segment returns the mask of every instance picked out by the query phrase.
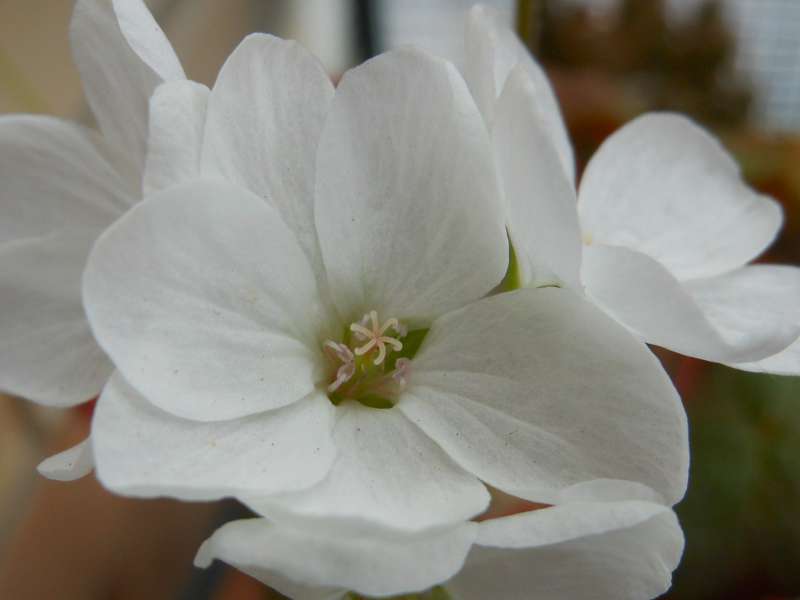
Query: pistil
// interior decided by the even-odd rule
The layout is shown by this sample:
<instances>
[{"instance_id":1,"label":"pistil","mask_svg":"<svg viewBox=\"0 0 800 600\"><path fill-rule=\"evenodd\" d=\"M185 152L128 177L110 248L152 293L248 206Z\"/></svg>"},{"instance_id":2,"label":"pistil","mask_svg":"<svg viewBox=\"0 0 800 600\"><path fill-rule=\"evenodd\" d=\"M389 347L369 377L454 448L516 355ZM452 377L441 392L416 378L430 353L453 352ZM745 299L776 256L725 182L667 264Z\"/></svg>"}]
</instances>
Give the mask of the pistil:
<instances>
[{"instance_id":1,"label":"pistil","mask_svg":"<svg viewBox=\"0 0 800 600\"><path fill-rule=\"evenodd\" d=\"M391 327L399 336L402 331L396 318L391 318L384 322L383 326L379 326L378 313L374 310L364 317L361 322L350 324L350 330L356 335L353 337L358 337L367 342L363 345L354 349L357 356L363 356L374 348L378 349L377 355L374 361L374 365L380 365L386 357L386 344L390 345L394 351L398 352L402 350L402 343L394 337L385 334ZM372 327L369 329L363 324L368 316Z\"/></svg>"}]
</instances>

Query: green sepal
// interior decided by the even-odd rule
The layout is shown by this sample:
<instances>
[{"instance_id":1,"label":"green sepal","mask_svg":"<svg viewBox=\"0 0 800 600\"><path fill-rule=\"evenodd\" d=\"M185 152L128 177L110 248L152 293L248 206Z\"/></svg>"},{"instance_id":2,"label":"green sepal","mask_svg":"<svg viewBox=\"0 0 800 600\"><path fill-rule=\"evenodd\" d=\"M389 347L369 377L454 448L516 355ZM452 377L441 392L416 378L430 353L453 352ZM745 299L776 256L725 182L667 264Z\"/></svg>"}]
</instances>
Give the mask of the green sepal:
<instances>
[{"instance_id":1,"label":"green sepal","mask_svg":"<svg viewBox=\"0 0 800 600\"><path fill-rule=\"evenodd\" d=\"M522 278L517 257L513 244L509 237L509 261L507 271L503 279L496 289L497 293L503 293L523 288L522 287Z\"/></svg>"}]
</instances>

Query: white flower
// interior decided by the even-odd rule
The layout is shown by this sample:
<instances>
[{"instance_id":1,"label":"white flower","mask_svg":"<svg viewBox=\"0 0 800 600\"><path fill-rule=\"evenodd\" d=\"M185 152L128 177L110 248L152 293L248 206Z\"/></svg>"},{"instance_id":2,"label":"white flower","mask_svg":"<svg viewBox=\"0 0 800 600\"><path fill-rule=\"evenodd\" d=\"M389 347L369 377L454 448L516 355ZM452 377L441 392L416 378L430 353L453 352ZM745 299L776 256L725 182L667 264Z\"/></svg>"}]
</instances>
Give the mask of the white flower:
<instances>
[{"instance_id":1,"label":"white flower","mask_svg":"<svg viewBox=\"0 0 800 600\"><path fill-rule=\"evenodd\" d=\"M10 115L0 117L0 217L0 291L4 305L0 314L0 390L47 405L68 407L97 397L114 368L91 334L81 302L80 280L91 245L102 231L141 198L147 139L149 99L155 88L164 81L181 81L185 77L181 66L165 36L141 0L77 0L71 24L71 42L88 101L100 129L100 134L76 124L44 116ZM85 476L93 467L91 444L90 439L39 464L39 472L52 479L69 480Z\"/></svg>"},{"instance_id":2,"label":"white flower","mask_svg":"<svg viewBox=\"0 0 800 600\"><path fill-rule=\"evenodd\" d=\"M589 164L576 194L572 152L553 92L543 72L516 37L487 8L477 7L470 12L466 32L467 60L464 72L492 132L493 144L509 210L509 228L524 284L558 283L580 291L648 342L686 354L746 369L786 374L800 374L800 342L793 343L800 333L800 270L790 266L746 265L772 242L783 220L779 205L769 198L757 194L744 184L734 161L712 137L683 117L669 114L648 114L630 123L606 141Z\"/></svg>"},{"instance_id":3,"label":"white flower","mask_svg":"<svg viewBox=\"0 0 800 600\"><path fill-rule=\"evenodd\" d=\"M2 308L0 315L0 390L48 405L70 406L96 397L113 369L108 359L95 343L84 316L80 296L80 279L90 247L98 234L140 198L146 144L148 99L157 85L166 80L184 79L183 71L168 42L141 0L78 0L71 25L72 47L88 100L100 128L100 134L78 125L46 116L8 115L0 117L0 289Z\"/></svg>"},{"instance_id":4,"label":"white flower","mask_svg":"<svg viewBox=\"0 0 800 600\"><path fill-rule=\"evenodd\" d=\"M371 597L386 597L432 590L419 598L473 600L497 599L508 600L546 599L551 600L645 600L659 596L669 588L672 570L677 566L683 549L683 535L673 511L661 504L640 500L608 501L594 499L573 489L573 497L562 505L476 523L468 522L417 533L400 533L376 527L348 527L329 521L269 521L263 518L234 521L223 526L200 548L195 563L205 568L216 558L231 564L295 600L339 600L353 597L348 591Z\"/></svg>"},{"instance_id":5,"label":"white flower","mask_svg":"<svg viewBox=\"0 0 800 600\"><path fill-rule=\"evenodd\" d=\"M102 231L140 199L141 195L198 175L205 168L238 182L237 170L248 162L244 157L233 167L213 157L228 144L258 153L253 158L266 166L250 169L255 179L243 183L272 200L302 239L304 227L313 230L313 218L292 200L312 178L313 149L333 88L322 67L294 44L268 36L253 36L243 42L228 69L224 69L212 93L204 86L185 80L180 64L164 35L141 0L79 0L72 20L72 42L88 98L104 136L52 118L13 115L0 118L0 175L5 183L0 202L3 219L0 228L0 284L4 303L0 321L3 343L0 358L0 390L47 404L70 407L98 395L114 368L92 337L81 302L80 281L90 247ZM91 439L44 461L38 471L50 478L66 480L85 476L93 467ZM225 127L227 110L236 112L245 123L250 113L260 113L261 131L248 125L237 131ZM276 86L270 69L280 70L279 84L292 83L287 89ZM269 55L269 61L249 69L246 62ZM282 189L275 188L272 168L279 172ZM208 101L210 106L209 131L205 130ZM199 153L201 141L207 140L203 157ZM273 111L273 98L283 113ZM305 235L316 244L312 232ZM306 157L293 153L297 147Z\"/></svg>"},{"instance_id":6,"label":"white flower","mask_svg":"<svg viewBox=\"0 0 800 600\"><path fill-rule=\"evenodd\" d=\"M234 495L261 512L373 522L400 530L418 530L466 520L485 510L489 497L483 482L523 498L556 504L573 484L598 478L641 482L655 489L663 502L675 503L685 491L688 457L685 415L671 383L646 346L569 289L533 289L481 299L502 279L507 266L507 240L488 135L464 81L450 64L411 49L385 54L344 75L320 134L309 120L290 120L300 101L327 111L329 96L308 91L323 88L321 71L298 69L316 62L293 45L293 68L272 55L274 38L259 36L243 43L228 60L210 96L203 137L192 127L171 128L154 108L151 147L159 147L166 180L179 181L198 164L202 179L173 185L154 194L111 227L96 244L84 277L84 299L94 333L118 369L98 401L92 433L98 477L111 490L133 495L206 499ZM167 83L153 99L168 98L184 86ZM212 172L240 185L208 180ZM265 81L283 93L264 94Z\"/></svg>"}]
</instances>

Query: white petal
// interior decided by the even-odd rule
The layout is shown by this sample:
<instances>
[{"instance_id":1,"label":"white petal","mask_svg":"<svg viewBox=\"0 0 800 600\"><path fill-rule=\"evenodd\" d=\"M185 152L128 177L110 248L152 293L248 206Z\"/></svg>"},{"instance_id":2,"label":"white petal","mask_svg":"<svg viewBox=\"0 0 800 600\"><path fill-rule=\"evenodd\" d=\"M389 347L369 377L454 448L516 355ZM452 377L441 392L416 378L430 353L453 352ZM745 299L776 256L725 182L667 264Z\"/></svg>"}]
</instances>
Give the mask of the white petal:
<instances>
[{"instance_id":1,"label":"white petal","mask_svg":"<svg viewBox=\"0 0 800 600\"><path fill-rule=\"evenodd\" d=\"M332 435L334 407L324 395L316 393L285 408L224 422L208 423L186 420L161 411L135 392L117 372L110 380L98 402L92 428L98 478L110 490L127 495L144 497L167 495L188 500L205 500L259 493L266 494L302 489L318 482L326 475L336 455Z\"/></svg>"},{"instance_id":2,"label":"white petal","mask_svg":"<svg viewBox=\"0 0 800 600\"><path fill-rule=\"evenodd\" d=\"M549 139L545 125L536 108L536 90L523 67L518 65L510 74L498 103L492 135L495 154L509 212L509 230L518 260L523 272L523 283L553 282L552 277L578 290L581 254L581 234L578 222L576 192L561 167L558 156Z\"/></svg>"},{"instance_id":3,"label":"white petal","mask_svg":"<svg viewBox=\"0 0 800 600\"><path fill-rule=\"evenodd\" d=\"M641 500L646 502L663 504L664 500L662 496L650 488L638 482L610 479L596 479L579 483L563 490L560 495L559 502L612 502L632 500Z\"/></svg>"},{"instance_id":4,"label":"white petal","mask_svg":"<svg viewBox=\"0 0 800 600\"><path fill-rule=\"evenodd\" d=\"M782 222L781 207L774 201L751 190L742 180L736 163L713 137L684 117L670 114L649 114L634 120L608 139L592 159L582 179L579 197L579 212L585 236L595 243L632 248L658 260L679 280L711 276L735 269L759 254L772 242Z\"/></svg>"},{"instance_id":5,"label":"white petal","mask_svg":"<svg viewBox=\"0 0 800 600\"><path fill-rule=\"evenodd\" d=\"M95 335L128 382L156 405L176 415L199 420L216 420L234 418L287 405L309 394L322 376L324 361L320 347L325 335L314 275L294 237L271 208L248 191L212 182L199 181L167 189L134 208L100 238L89 260L84 280L84 301Z\"/></svg>"},{"instance_id":6,"label":"white petal","mask_svg":"<svg viewBox=\"0 0 800 600\"><path fill-rule=\"evenodd\" d=\"M0 243L20 238L41 236L72 229L95 229L99 232L107 226L128 206L135 191L116 171L106 158L96 136L83 127L54 118L38 116L14 115L0 117Z\"/></svg>"},{"instance_id":7,"label":"white petal","mask_svg":"<svg viewBox=\"0 0 800 600\"><path fill-rule=\"evenodd\" d=\"M71 406L88 400L98 395L112 369L110 362L95 342L85 317L80 294L80 279L96 232L77 231L7 243L0 247L0 299L3 305L0 314L0 390L51 406Z\"/></svg>"},{"instance_id":8,"label":"white petal","mask_svg":"<svg viewBox=\"0 0 800 600\"><path fill-rule=\"evenodd\" d=\"M489 495L485 487L474 477L463 471L434 443L405 418L399 411L368 408L354 402L336 408L338 419L334 435L339 454L337 461L326 479L319 484L302 492L267 499L263 502L247 502L266 515L281 512L309 517L333 517L368 521L401 530L418 530L468 519L483 511L489 504Z\"/></svg>"},{"instance_id":9,"label":"white petal","mask_svg":"<svg viewBox=\"0 0 800 600\"><path fill-rule=\"evenodd\" d=\"M319 275L322 271L314 224L313 211L316 152L325 117L334 93L333 85L320 62L299 44L263 34L255 34L248 37L235 49L222 68L208 101L208 117L203 154L203 164L206 171L219 173L250 190L267 201L280 215L296 236Z\"/></svg>"},{"instance_id":10,"label":"white petal","mask_svg":"<svg viewBox=\"0 0 800 600\"><path fill-rule=\"evenodd\" d=\"M546 598L550 600L644 600L658 596L669 588L672 572L678 564L683 548L683 535L673 512L663 506L638 502L603 504L571 504L480 523L477 545L473 549L464 568L447 586L460 600L482 600L486 598L502 598L506 600L527 600L531 598Z\"/></svg>"},{"instance_id":11,"label":"white petal","mask_svg":"<svg viewBox=\"0 0 800 600\"><path fill-rule=\"evenodd\" d=\"M496 102L510 73L517 65L521 65L528 77L533 89L531 98L532 108L537 111L548 134L570 183L574 182L575 176L574 155L556 97L544 71L512 30L502 23L496 11L490 7L477 5L468 12L465 32L466 60L464 76L488 125L492 125L496 117Z\"/></svg>"},{"instance_id":12,"label":"white petal","mask_svg":"<svg viewBox=\"0 0 800 600\"><path fill-rule=\"evenodd\" d=\"M143 181L144 194L149 195L160 190L198 177L200 173L200 162L209 90L205 86L190 81L182 80L161 84L150 100L148 148Z\"/></svg>"},{"instance_id":13,"label":"white petal","mask_svg":"<svg viewBox=\"0 0 800 600\"><path fill-rule=\"evenodd\" d=\"M327 593L335 597L335 588L354 591L371 597L389 596L426 590L449 578L460 569L475 538L476 527L475 523L460 523L453 527L414 534L400 534L379 528L338 530L306 524L272 524L265 519L251 519L227 523L200 547L195 563L205 568L217 557L257 577L269 585L274 585L273 573L278 573L291 581L307 586L327 588L316 595L292 596L302 598L328 598Z\"/></svg>"},{"instance_id":14,"label":"white petal","mask_svg":"<svg viewBox=\"0 0 800 600\"><path fill-rule=\"evenodd\" d=\"M582 298L568 290L549 288L514 292L486 299L435 321L411 366L410 384L397 407L447 451L462 467L498 489L534 501L554 503L565 488L586 480L602 478L638 481L658 491L670 504L681 498L685 490L688 466L687 422L679 397L654 355L629 333Z\"/></svg>"},{"instance_id":15,"label":"white petal","mask_svg":"<svg viewBox=\"0 0 800 600\"><path fill-rule=\"evenodd\" d=\"M80 72L88 101L104 135L111 143L126 150L141 171L144 163L147 128L148 99L159 83L166 79L183 79L184 74L172 49L161 30L141 0L78 0L73 16L70 33L75 61Z\"/></svg>"},{"instance_id":16,"label":"white petal","mask_svg":"<svg viewBox=\"0 0 800 600\"><path fill-rule=\"evenodd\" d=\"M46 459L38 465L37 470L42 476L55 481L71 481L79 479L91 473L94 467L91 438L88 438L75 446Z\"/></svg>"},{"instance_id":17,"label":"white petal","mask_svg":"<svg viewBox=\"0 0 800 600\"><path fill-rule=\"evenodd\" d=\"M456 307L485 294L501 280L507 267L508 244L487 132L464 83L452 65L416 50L403 50L386 53L345 74L339 86L320 144L315 212L321 246L336 304L344 316L356 319L369 310L399 318L427 320L446 310Z\"/></svg>"},{"instance_id":18,"label":"white petal","mask_svg":"<svg viewBox=\"0 0 800 600\"><path fill-rule=\"evenodd\" d=\"M114 13L117 20L119 29L125 40L141 61L145 64L164 81L177 80L185 78L183 69L169 41L153 17L145 3L141 0L112 0Z\"/></svg>"},{"instance_id":19,"label":"white petal","mask_svg":"<svg viewBox=\"0 0 800 600\"><path fill-rule=\"evenodd\" d=\"M687 284L682 285L661 265L647 255L624 248L593 244L584 248L582 275L588 295L614 317L643 337L646 341L683 354L719 362L741 362L762 359L781 351L797 337L799 321L791 322L775 314L773 319L765 318L759 321L758 327L741 328L744 323L735 324L735 315L723 313L710 305L713 299L703 300L701 291L704 285L698 281L695 286L698 290L697 297L692 294ZM725 300L728 306L746 305L747 299L730 298Z\"/></svg>"},{"instance_id":20,"label":"white petal","mask_svg":"<svg viewBox=\"0 0 800 600\"><path fill-rule=\"evenodd\" d=\"M730 339L746 341L754 336L772 332L775 337L788 343L800 335L800 269L796 267L760 264L746 267L718 277L690 281L685 283L685 287L710 321ZM753 369L770 372L768 368L772 360L783 361L789 358L789 353L776 360L771 356L759 362L760 369L754 364ZM795 357L795 365L787 364L785 374L800 374L800 357Z\"/></svg>"},{"instance_id":21,"label":"white petal","mask_svg":"<svg viewBox=\"0 0 800 600\"><path fill-rule=\"evenodd\" d=\"M754 362L729 364L734 368L761 373L768 373L780 375L796 376L800 375L800 341L796 341L783 351L764 359Z\"/></svg>"}]
</instances>

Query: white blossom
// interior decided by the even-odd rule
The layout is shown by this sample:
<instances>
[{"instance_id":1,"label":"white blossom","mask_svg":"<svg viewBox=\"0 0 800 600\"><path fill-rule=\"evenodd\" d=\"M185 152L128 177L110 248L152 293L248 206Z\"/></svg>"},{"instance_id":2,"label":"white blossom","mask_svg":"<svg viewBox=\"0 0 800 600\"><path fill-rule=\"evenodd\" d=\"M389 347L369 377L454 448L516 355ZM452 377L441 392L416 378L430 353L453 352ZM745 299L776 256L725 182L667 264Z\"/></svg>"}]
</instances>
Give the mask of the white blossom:
<instances>
[{"instance_id":1,"label":"white blossom","mask_svg":"<svg viewBox=\"0 0 800 600\"><path fill-rule=\"evenodd\" d=\"M0 116L0 217L0 283L4 308L0 312L0 390L48 405L71 406L98 395L113 367L92 338L80 303L80 277L90 248L99 233L140 198L147 132L147 108L150 95L161 81L184 78L183 71L167 41L141 1L80 0L76 6L71 29L72 47L89 103L100 128L99 134L84 127L48 116L10 115ZM131 50L129 43L142 50L142 57Z\"/></svg>"},{"instance_id":2,"label":"white blossom","mask_svg":"<svg viewBox=\"0 0 800 600\"><path fill-rule=\"evenodd\" d=\"M486 37L474 51L469 83L447 62L411 49L387 53L346 74L336 92L318 61L296 44L258 33L245 39L226 61L212 90L187 80L168 42L141 0L78 0L73 21L74 52L101 134L46 117L14 116L0 118L0 173L5 185L0 204L0 279L3 295L0 389L44 403L67 406L100 394L90 439L41 463L42 474L67 481L95 469L102 483L119 494L205 500L235 496L265 518L227 524L200 549L198 564L220 557L297 598L339 598L351 591L382 597L438 587L461 598L590 597L650 598L667 589L683 540L670 506L685 492L688 466L686 419L678 397L660 365L644 344L582 297L579 284L490 295L508 269L507 225L530 273L563 250L568 264L572 252L555 229L530 246L520 246L513 204L506 215L494 158L502 112L482 77L494 75L493 40ZM565 186L551 176L541 184L571 190L571 149L547 81L534 69L524 75L544 92L540 126L553 150L543 164L564 169ZM540 511L475 524L489 503L488 485L529 501L552 504Z\"/></svg>"},{"instance_id":3,"label":"white blossom","mask_svg":"<svg viewBox=\"0 0 800 600\"><path fill-rule=\"evenodd\" d=\"M0 283L3 303L0 318L0 390L47 405L69 407L97 396L114 368L91 334L81 302L81 277L91 245L102 231L141 198L147 139L149 98L159 83L184 79L184 73L168 41L141 0L78 0L71 23L71 43L88 102L101 131L47 116L7 115L0 117ZM39 468L42 474L57 479L74 479L92 470L91 441L44 461Z\"/></svg>"},{"instance_id":4,"label":"white blossom","mask_svg":"<svg viewBox=\"0 0 800 600\"><path fill-rule=\"evenodd\" d=\"M464 73L492 132L494 149L509 211L509 228L523 283L532 286L554 283L577 289L649 343L689 355L741 368L783 374L800 374L800 275L800 269L788 266L748 264L772 242L783 221L778 203L751 190L742 180L736 163L715 139L684 117L659 112L638 118L610 137L592 158L576 192L572 150L555 98L545 75L513 33L501 24L489 8L475 7L469 14L466 32L467 59Z\"/></svg>"},{"instance_id":5,"label":"white blossom","mask_svg":"<svg viewBox=\"0 0 800 600\"><path fill-rule=\"evenodd\" d=\"M508 244L489 137L466 84L451 64L419 51L401 50L382 55L345 74L334 96L309 93L330 85L315 59L293 44L258 34L245 40L227 61L203 111L193 113L202 125L170 127L166 117L198 88L178 82L162 85L153 100L150 148L158 148L162 186L110 228L95 245L84 278L84 300L95 335L118 369L98 401L92 434L98 478L110 489L130 495L208 499L234 495L262 514L285 514L289 518L338 518L412 532L462 522L484 511L489 498L484 482L525 499L556 504L567 487L592 479L640 482L656 490L661 501L674 504L685 491L688 459L685 415L670 381L645 345L569 289L531 289L485 298L506 272Z\"/></svg>"}]
</instances>

